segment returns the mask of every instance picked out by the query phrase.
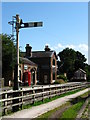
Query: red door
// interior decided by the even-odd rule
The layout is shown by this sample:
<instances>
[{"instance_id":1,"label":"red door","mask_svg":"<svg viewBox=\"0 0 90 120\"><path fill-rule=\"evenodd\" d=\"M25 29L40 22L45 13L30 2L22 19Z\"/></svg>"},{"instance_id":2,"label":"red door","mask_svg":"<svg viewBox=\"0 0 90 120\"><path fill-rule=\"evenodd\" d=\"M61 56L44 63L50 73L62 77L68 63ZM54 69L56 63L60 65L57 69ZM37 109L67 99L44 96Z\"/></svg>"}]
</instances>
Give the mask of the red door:
<instances>
[{"instance_id":1,"label":"red door","mask_svg":"<svg viewBox=\"0 0 90 120\"><path fill-rule=\"evenodd\" d=\"M26 86L27 83L30 87L31 83L31 72L27 71L28 72L24 72L23 75L23 81Z\"/></svg>"},{"instance_id":2,"label":"red door","mask_svg":"<svg viewBox=\"0 0 90 120\"><path fill-rule=\"evenodd\" d=\"M31 72L28 72L28 84L30 87L31 83Z\"/></svg>"}]
</instances>

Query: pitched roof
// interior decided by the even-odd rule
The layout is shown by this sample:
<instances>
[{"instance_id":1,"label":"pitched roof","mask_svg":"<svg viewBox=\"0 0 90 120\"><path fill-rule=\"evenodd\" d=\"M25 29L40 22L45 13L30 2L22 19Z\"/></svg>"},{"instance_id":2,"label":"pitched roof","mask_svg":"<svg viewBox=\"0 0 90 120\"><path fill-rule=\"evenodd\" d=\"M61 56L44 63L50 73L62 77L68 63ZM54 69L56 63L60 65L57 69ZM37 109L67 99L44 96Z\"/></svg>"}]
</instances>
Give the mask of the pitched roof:
<instances>
[{"instance_id":1,"label":"pitched roof","mask_svg":"<svg viewBox=\"0 0 90 120\"><path fill-rule=\"evenodd\" d=\"M37 66L37 64L36 64L30 60L26 58L20 57L21 62L25 63L23 64L28 64L32 66Z\"/></svg>"},{"instance_id":2,"label":"pitched roof","mask_svg":"<svg viewBox=\"0 0 90 120\"><path fill-rule=\"evenodd\" d=\"M82 73L87 73L85 71L80 68L79 68L75 73L79 71L84 72Z\"/></svg>"},{"instance_id":3,"label":"pitched roof","mask_svg":"<svg viewBox=\"0 0 90 120\"><path fill-rule=\"evenodd\" d=\"M52 57L52 54L55 52L51 51L46 51L48 52L44 51L33 51L32 54L33 59L34 58L38 57L36 58L40 57L38 58L45 57Z\"/></svg>"},{"instance_id":4,"label":"pitched roof","mask_svg":"<svg viewBox=\"0 0 90 120\"><path fill-rule=\"evenodd\" d=\"M84 73L85 73L87 72L79 68L79 70L83 72Z\"/></svg>"},{"instance_id":5,"label":"pitched roof","mask_svg":"<svg viewBox=\"0 0 90 120\"><path fill-rule=\"evenodd\" d=\"M54 51L32 51L32 58L40 58L44 57L44 58L48 57L52 57L52 56L54 53L57 59L56 52ZM22 56L25 57L25 52L22 52Z\"/></svg>"}]
</instances>

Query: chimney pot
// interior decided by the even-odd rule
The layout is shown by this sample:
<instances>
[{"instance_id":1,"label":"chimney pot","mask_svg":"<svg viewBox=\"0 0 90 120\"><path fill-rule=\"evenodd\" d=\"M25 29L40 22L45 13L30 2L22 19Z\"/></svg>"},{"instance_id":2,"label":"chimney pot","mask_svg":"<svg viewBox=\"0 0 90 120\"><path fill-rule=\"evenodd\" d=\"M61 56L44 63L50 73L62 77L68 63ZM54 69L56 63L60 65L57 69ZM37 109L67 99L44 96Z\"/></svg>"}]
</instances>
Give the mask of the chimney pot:
<instances>
[{"instance_id":1,"label":"chimney pot","mask_svg":"<svg viewBox=\"0 0 90 120\"><path fill-rule=\"evenodd\" d=\"M29 47L29 44L26 44L27 47Z\"/></svg>"},{"instance_id":2,"label":"chimney pot","mask_svg":"<svg viewBox=\"0 0 90 120\"><path fill-rule=\"evenodd\" d=\"M45 51L50 51L50 47L49 49L48 45L45 46Z\"/></svg>"},{"instance_id":3,"label":"chimney pot","mask_svg":"<svg viewBox=\"0 0 90 120\"><path fill-rule=\"evenodd\" d=\"M28 44L27 43L25 49L26 47L26 56L27 58L31 57L31 51L32 47Z\"/></svg>"}]
</instances>

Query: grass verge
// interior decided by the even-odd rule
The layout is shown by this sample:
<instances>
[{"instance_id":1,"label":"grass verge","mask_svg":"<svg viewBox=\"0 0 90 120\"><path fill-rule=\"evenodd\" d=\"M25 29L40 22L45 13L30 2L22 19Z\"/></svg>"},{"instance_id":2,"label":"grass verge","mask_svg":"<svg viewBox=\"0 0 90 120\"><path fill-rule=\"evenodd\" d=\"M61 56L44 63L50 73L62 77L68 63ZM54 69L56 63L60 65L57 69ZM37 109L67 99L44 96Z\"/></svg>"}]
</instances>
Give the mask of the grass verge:
<instances>
[{"instance_id":1,"label":"grass verge","mask_svg":"<svg viewBox=\"0 0 90 120\"><path fill-rule=\"evenodd\" d=\"M36 119L36 120L40 119L39 120L43 118L45 118L45 120L46 120L46 117L48 120L48 117L58 110L64 108L65 106L69 106L70 104L70 102L66 102L66 103L52 110L48 111L48 112L41 115L37 118Z\"/></svg>"},{"instance_id":2,"label":"grass verge","mask_svg":"<svg viewBox=\"0 0 90 120\"><path fill-rule=\"evenodd\" d=\"M84 103L84 101L81 101L79 102L74 105L71 106L73 107L71 107L64 112L63 113L61 117L60 116L60 120L67 119L65 118L72 119L76 118L77 114L79 111L81 107Z\"/></svg>"},{"instance_id":3,"label":"grass verge","mask_svg":"<svg viewBox=\"0 0 90 120\"><path fill-rule=\"evenodd\" d=\"M90 104L90 101L89 101L83 113L82 114L81 118L84 119L85 119L85 118L89 120L90 110L90 106L89 108Z\"/></svg>"},{"instance_id":4,"label":"grass verge","mask_svg":"<svg viewBox=\"0 0 90 120\"><path fill-rule=\"evenodd\" d=\"M61 106L59 106L59 107L49 111L48 112L43 114L38 117L37 120L38 120L38 118L40 119L44 118L46 120L49 118L51 118L49 117L53 114L55 114L55 112L58 112L56 111L60 109L60 112L63 106L63 109L66 105L67 106L71 104L71 108L70 106L67 110L64 111L62 115L61 115L59 119L62 120L66 119L64 120L68 119L66 120L70 119L74 120L76 118L77 114L81 108L85 101L85 98L87 98L88 92L87 92L82 95L74 99L73 100L66 103Z\"/></svg>"},{"instance_id":5,"label":"grass verge","mask_svg":"<svg viewBox=\"0 0 90 120\"><path fill-rule=\"evenodd\" d=\"M36 102L35 103L31 105L32 104L24 105L23 104L23 109L27 109L33 106L41 105L42 104L47 103L62 97L76 93L82 90L80 89L74 91L70 91L66 93L62 94L58 96L55 96L49 99L49 98L44 99L44 101L40 101Z\"/></svg>"}]
</instances>

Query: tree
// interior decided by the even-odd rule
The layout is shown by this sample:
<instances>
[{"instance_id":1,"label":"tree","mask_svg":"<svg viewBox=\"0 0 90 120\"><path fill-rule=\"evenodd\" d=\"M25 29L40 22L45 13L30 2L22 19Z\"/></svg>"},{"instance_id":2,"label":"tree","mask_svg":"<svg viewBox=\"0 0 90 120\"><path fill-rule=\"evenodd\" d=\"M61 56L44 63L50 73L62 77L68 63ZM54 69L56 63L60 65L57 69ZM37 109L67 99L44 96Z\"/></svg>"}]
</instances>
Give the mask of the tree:
<instances>
[{"instance_id":1,"label":"tree","mask_svg":"<svg viewBox=\"0 0 90 120\"><path fill-rule=\"evenodd\" d=\"M85 64L86 60L85 56L83 55L78 51L76 51L76 56L75 65L74 63L75 70L79 70L77 69L80 68L84 69L85 68Z\"/></svg>"},{"instance_id":2,"label":"tree","mask_svg":"<svg viewBox=\"0 0 90 120\"><path fill-rule=\"evenodd\" d=\"M90 65L86 64L84 69L86 72L87 77L87 81L90 82Z\"/></svg>"},{"instance_id":3,"label":"tree","mask_svg":"<svg viewBox=\"0 0 90 120\"><path fill-rule=\"evenodd\" d=\"M12 79L12 72L14 68L14 66L16 62L16 49L11 37L12 36L10 36L6 34L0 34L0 36L2 40L2 76L5 80L5 85L8 85L8 81Z\"/></svg>"},{"instance_id":4,"label":"tree","mask_svg":"<svg viewBox=\"0 0 90 120\"><path fill-rule=\"evenodd\" d=\"M74 49L65 48L63 51L59 52L58 56L60 57L60 62L58 62L58 67L60 72L63 73L67 73L67 77L68 79L72 78L75 71L80 68L84 69L85 65L86 59L84 55L81 55L83 54L78 51L72 50Z\"/></svg>"},{"instance_id":5,"label":"tree","mask_svg":"<svg viewBox=\"0 0 90 120\"><path fill-rule=\"evenodd\" d=\"M70 75L73 75L68 73L72 73L70 72L74 71L74 61L76 57L76 54L74 50L73 49L65 48L63 51L59 52L58 57L59 55L61 62L60 60L61 67L59 67L59 70L63 73L67 73L67 77L69 78L73 76Z\"/></svg>"}]
</instances>

